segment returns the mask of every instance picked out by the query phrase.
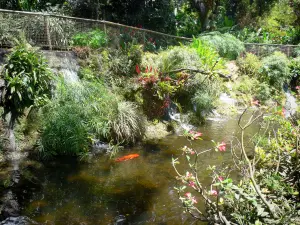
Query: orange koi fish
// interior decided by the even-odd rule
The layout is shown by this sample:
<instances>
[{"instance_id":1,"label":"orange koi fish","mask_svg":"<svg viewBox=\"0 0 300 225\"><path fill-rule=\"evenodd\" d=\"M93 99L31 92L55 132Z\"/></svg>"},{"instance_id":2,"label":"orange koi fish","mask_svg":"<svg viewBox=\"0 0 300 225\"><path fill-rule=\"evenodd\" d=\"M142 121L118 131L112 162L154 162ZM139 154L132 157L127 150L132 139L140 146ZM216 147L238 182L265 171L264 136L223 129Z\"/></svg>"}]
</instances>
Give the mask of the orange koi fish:
<instances>
[{"instance_id":1,"label":"orange koi fish","mask_svg":"<svg viewBox=\"0 0 300 225\"><path fill-rule=\"evenodd\" d=\"M139 154L130 154L125 156L115 159L117 160L114 161L119 162L125 161L129 160L139 157Z\"/></svg>"}]
</instances>

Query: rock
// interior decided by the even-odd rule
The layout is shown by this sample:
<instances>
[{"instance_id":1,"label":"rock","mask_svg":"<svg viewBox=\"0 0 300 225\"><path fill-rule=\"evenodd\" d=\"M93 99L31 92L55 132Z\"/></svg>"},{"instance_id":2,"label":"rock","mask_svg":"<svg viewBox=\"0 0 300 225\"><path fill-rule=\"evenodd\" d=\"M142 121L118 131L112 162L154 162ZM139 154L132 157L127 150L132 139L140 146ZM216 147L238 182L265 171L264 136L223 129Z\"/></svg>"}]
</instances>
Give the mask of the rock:
<instances>
[{"instance_id":1,"label":"rock","mask_svg":"<svg viewBox=\"0 0 300 225\"><path fill-rule=\"evenodd\" d=\"M144 141L155 140L163 139L165 137L171 134L171 132L168 132L167 125L161 122L159 122L155 124L151 123L152 122L147 122L146 129L145 138L144 136Z\"/></svg>"},{"instance_id":2,"label":"rock","mask_svg":"<svg viewBox=\"0 0 300 225\"><path fill-rule=\"evenodd\" d=\"M9 217L4 220L0 222L0 225L33 225L38 224L37 222L33 221L29 218L24 216L20 216L18 217Z\"/></svg>"},{"instance_id":3,"label":"rock","mask_svg":"<svg viewBox=\"0 0 300 225\"><path fill-rule=\"evenodd\" d=\"M115 217L114 221L114 225L121 225L125 224L126 220L126 217L124 215L120 215L116 217Z\"/></svg>"},{"instance_id":4,"label":"rock","mask_svg":"<svg viewBox=\"0 0 300 225\"><path fill-rule=\"evenodd\" d=\"M286 110L285 115L286 118L288 118L292 116L296 113L298 106L296 100L296 99L293 95L288 92L285 93L286 97L285 110Z\"/></svg>"},{"instance_id":5,"label":"rock","mask_svg":"<svg viewBox=\"0 0 300 225\"><path fill-rule=\"evenodd\" d=\"M99 154L106 153L109 147L109 144L101 141L99 140L95 140L93 145L92 148L92 152L94 155Z\"/></svg>"},{"instance_id":6,"label":"rock","mask_svg":"<svg viewBox=\"0 0 300 225\"><path fill-rule=\"evenodd\" d=\"M19 216L20 211L20 207L16 197L12 191L13 190L8 190L4 195L2 202L3 202L2 205L1 210L1 214L4 218L13 216L14 217Z\"/></svg>"}]
</instances>

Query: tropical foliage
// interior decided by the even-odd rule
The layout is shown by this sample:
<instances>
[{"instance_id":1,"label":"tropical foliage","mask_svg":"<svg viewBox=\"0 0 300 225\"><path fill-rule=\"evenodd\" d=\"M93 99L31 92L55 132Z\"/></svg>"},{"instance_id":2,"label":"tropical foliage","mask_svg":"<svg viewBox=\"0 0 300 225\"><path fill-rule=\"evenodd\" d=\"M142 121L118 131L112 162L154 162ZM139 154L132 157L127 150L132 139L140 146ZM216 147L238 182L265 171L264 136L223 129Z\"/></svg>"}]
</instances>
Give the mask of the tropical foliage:
<instances>
[{"instance_id":1,"label":"tropical foliage","mask_svg":"<svg viewBox=\"0 0 300 225\"><path fill-rule=\"evenodd\" d=\"M25 108L35 105L41 104L49 97L50 91L50 82L52 78L51 73L43 56L25 43L19 43L8 56L7 61L1 74L1 78L5 81L5 90L2 94L1 103L4 108L4 118L9 113L11 113L11 118L10 125L13 129L14 121L23 114Z\"/></svg>"}]
</instances>

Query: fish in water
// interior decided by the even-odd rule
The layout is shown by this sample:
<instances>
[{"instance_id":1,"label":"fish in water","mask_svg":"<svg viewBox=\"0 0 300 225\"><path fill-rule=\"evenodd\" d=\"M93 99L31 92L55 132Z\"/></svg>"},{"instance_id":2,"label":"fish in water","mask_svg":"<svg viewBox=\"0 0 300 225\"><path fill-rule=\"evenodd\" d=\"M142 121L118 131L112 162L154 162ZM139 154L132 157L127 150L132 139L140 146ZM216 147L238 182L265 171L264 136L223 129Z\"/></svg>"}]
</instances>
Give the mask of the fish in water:
<instances>
[{"instance_id":1,"label":"fish in water","mask_svg":"<svg viewBox=\"0 0 300 225\"><path fill-rule=\"evenodd\" d=\"M114 161L119 162L125 161L139 157L139 154L130 154L125 156L115 159L117 160Z\"/></svg>"}]
</instances>

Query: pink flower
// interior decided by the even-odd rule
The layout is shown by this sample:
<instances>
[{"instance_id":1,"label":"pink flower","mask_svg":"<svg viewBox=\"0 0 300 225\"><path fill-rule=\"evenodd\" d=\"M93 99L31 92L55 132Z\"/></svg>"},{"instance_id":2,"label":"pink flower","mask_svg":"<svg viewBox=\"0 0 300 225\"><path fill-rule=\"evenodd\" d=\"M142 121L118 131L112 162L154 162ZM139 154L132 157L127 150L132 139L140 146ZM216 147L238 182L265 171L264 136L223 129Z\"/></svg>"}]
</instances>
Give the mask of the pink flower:
<instances>
[{"instance_id":1,"label":"pink flower","mask_svg":"<svg viewBox=\"0 0 300 225\"><path fill-rule=\"evenodd\" d=\"M192 204L198 203L195 197L193 197L191 198Z\"/></svg>"},{"instance_id":2,"label":"pink flower","mask_svg":"<svg viewBox=\"0 0 300 225\"><path fill-rule=\"evenodd\" d=\"M300 86L296 86L296 89L299 90L300 88Z\"/></svg>"},{"instance_id":3,"label":"pink flower","mask_svg":"<svg viewBox=\"0 0 300 225\"><path fill-rule=\"evenodd\" d=\"M227 143L223 142L217 147L219 150L220 151L225 151L226 149L226 144Z\"/></svg>"},{"instance_id":4,"label":"pink flower","mask_svg":"<svg viewBox=\"0 0 300 225\"><path fill-rule=\"evenodd\" d=\"M224 178L220 176L219 178L218 176L218 179L221 183L224 179Z\"/></svg>"},{"instance_id":5,"label":"pink flower","mask_svg":"<svg viewBox=\"0 0 300 225\"><path fill-rule=\"evenodd\" d=\"M253 99L251 102L251 105L259 106L259 101L257 100L254 101Z\"/></svg>"},{"instance_id":6,"label":"pink flower","mask_svg":"<svg viewBox=\"0 0 300 225\"><path fill-rule=\"evenodd\" d=\"M191 177L192 175L192 173L188 172L186 172L186 177Z\"/></svg>"},{"instance_id":7,"label":"pink flower","mask_svg":"<svg viewBox=\"0 0 300 225\"><path fill-rule=\"evenodd\" d=\"M188 185L193 188L196 189L196 185L195 182L191 181L190 181Z\"/></svg>"},{"instance_id":8,"label":"pink flower","mask_svg":"<svg viewBox=\"0 0 300 225\"><path fill-rule=\"evenodd\" d=\"M191 194L192 193L189 192L185 193L184 197L185 195L187 198L191 198Z\"/></svg>"},{"instance_id":9,"label":"pink flower","mask_svg":"<svg viewBox=\"0 0 300 225\"><path fill-rule=\"evenodd\" d=\"M210 193L210 195L215 196L219 195L217 194L219 193L215 190L211 190Z\"/></svg>"},{"instance_id":10,"label":"pink flower","mask_svg":"<svg viewBox=\"0 0 300 225\"><path fill-rule=\"evenodd\" d=\"M202 135L202 133L200 132L196 132L194 135L194 137L195 139L201 137Z\"/></svg>"},{"instance_id":11,"label":"pink flower","mask_svg":"<svg viewBox=\"0 0 300 225\"><path fill-rule=\"evenodd\" d=\"M191 200L192 204L198 203L195 197L194 196L192 197L191 193L187 192L187 194L186 192L184 196L189 200Z\"/></svg>"},{"instance_id":12,"label":"pink flower","mask_svg":"<svg viewBox=\"0 0 300 225\"><path fill-rule=\"evenodd\" d=\"M195 151L190 151L190 154L193 155L195 154Z\"/></svg>"}]
</instances>

